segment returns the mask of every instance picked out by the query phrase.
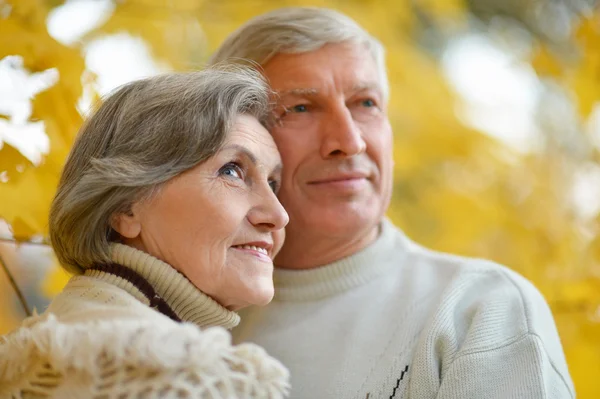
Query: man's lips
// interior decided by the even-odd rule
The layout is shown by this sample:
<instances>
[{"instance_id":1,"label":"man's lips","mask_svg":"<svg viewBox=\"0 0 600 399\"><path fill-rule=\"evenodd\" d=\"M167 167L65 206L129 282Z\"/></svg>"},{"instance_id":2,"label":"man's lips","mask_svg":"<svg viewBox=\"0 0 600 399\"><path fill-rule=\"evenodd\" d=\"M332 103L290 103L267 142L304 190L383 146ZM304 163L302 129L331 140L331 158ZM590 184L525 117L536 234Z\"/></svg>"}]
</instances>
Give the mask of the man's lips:
<instances>
[{"instance_id":1,"label":"man's lips","mask_svg":"<svg viewBox=\"0 0 600 399\"><path fill-rule=\"evenodd\" d=\"M364 180L368 179L368 175L364 173L350 173L346 174L340 174L324 177L309 181L307 184L312 185L332 184L339 183L349 182L355 181Z\"/></svg>"}]
</instances>

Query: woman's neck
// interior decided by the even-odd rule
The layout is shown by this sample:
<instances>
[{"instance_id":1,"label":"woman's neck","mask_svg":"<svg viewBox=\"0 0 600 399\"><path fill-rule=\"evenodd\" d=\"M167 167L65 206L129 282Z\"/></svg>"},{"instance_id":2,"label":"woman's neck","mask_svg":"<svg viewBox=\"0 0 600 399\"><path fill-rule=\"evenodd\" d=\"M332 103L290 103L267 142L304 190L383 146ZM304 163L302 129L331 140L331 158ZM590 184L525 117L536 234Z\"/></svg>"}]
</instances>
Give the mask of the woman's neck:
<instances>
[{"instance_id":1,"label":"woman's neck","mask_svg":"<svg viewBox=\"0 0 600 399\"><path fill-rule=\"evenodd\" d=\"M227 309L202 292L183 275L166 263L142 251L126 245L114 243L110 248L113 265L103 265L86 270L85 274L117 285L145 303L175 320L191 322L201 327L214 326L220 326L230 329L239 324L239 315Z\"/></svg>"}]
</instances>

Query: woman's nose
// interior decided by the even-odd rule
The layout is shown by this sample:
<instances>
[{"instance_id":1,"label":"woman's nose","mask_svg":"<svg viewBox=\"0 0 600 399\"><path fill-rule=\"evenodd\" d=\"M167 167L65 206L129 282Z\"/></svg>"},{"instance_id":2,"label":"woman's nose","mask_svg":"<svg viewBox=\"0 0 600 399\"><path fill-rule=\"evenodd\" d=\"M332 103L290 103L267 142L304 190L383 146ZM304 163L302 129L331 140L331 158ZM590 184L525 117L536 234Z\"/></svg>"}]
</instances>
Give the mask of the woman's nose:
<instances>
[{"instance_id":1,"label":"woman's nose","mask_svg":"<svg viewBox=\"0 0 600 399\"><path fill-rule=\"evenodd\" d=\"M256 226L265 228L271 231L282 229L288 224L289 220L288 214L281 204L273 191L269 188L267 194L260 197L257 205L253 207L249 213L248 217L251 223Z\"/></svg>"}]
</instances>

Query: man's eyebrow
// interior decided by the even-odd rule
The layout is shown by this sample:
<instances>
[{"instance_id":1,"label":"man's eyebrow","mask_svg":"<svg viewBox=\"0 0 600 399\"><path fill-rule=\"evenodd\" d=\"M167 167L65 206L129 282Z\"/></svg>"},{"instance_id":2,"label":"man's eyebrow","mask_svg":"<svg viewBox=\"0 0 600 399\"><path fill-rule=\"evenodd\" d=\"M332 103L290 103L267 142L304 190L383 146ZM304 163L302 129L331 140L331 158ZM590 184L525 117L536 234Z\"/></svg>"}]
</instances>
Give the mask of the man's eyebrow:
<instances>
[{"instance_id":1,"label":"man's eyebrow","mask_svg":"<svg viewBox=\"0 0 600 399\"><path fill-rule=\"evenodd\" d=\"M374 90L380 92L382 91L380 85L376 82L363 82L357 84L352 87L352 91L355 92L365 91L370 90Z\"/></svg>"},{"instance_id":2,"label":"man's eyebrow","mask_svg":"<svg viewBox=\"0 0 600 399\"><path fill-rule=\"evenodd\" d=\"M284 90L276 93L281 97L288 95L305 96L315 96L320 92L314 88L296 88L294 89ZM351 92L358 92L362 91L373 90L378 92L382 92L380 85L376 82L361 82L351 87Z\"/></svg>"},{"instance_id":3,"label":"man's eyebrow","mask_svg":"<svg viewBox=\"0 0 600 399\"><path fill-rule=\"evenodd\" d=\"M280 96L292 95L303 96L313 96L318 94L318 90L314 88L296 88L294 89L284 90L276 93Z\"/></svg>"}]
</instances>

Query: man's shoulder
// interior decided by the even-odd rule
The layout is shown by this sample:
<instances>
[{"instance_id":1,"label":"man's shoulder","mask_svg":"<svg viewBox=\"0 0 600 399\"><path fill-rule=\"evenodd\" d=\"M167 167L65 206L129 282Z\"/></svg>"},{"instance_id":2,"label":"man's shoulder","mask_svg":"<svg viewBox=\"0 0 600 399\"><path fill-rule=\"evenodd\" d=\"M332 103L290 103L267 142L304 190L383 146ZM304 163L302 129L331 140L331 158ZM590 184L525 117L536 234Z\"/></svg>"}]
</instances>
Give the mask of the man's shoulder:
<instances>
[{"instance_id":1,"label":"man's shoulder","mask_svg":"<svg viewBox=\"0 0 600 399\"><path fill-rule=\"evenodd\" d=\"M507 363L519 354L533 367L547 367L553 377L562 379L568 389L572 390L563 350L551 310L542 293L526 278L508 267L489 260L460 256L432 250L416 243L407 238L397 239L399 251L394 253L404 252L397 280L411 282L405 285L428 301L431 311L421 330L416 353L413 359L415 369L432 365L431 360L435 359L435 370L441 370L440 376L444 376L453 364L460 370L470 364L476 364L475 371L482 365ZM398 238L404 234L398 230Z\"/></svg>"},{"instance_id":2,"label":"man's shoulder","mask_svg":"<svg viewBox=\"0 0 600 399\"><path fill-rule=\"evenodd\" d=\"M396 244L390 252L390 255L396 258L413 273L424 269L447 276L451 280L461 279L465 282L472 281L476 283L482 280L492 280L496 286L503 286L524 297L534 296L539 294L536 288L524 277L507 267L491 260L461 255L435 250L418 243L410 238L396 226L391 225L394 231Z\"/></svg>"},{"instance_id":3,"label":"man's shoulder","mask_svg":"<svg viewBox=\"0 0 600 399\"><path fill-rule=\"evenodd\" d=\"M526 278L505 266L487 260L450 256L443 254L433 254L437 270L447 269L451 270L443 288L438 297L436 307L423 332L422 338L426 343L425 347L434 348L443 360L443 372L450 365L459 359L487 358L517 351L524 342L532 343L530 355L540 359L549 359L549 367L553 367L561 376L568 380L568 371L560 339L551 310L542 293Z\"/></svg>"},{"instance_id":4,"label":"man's shoulder","mask_svg":"<svg viewBox=\"0 0 600 399\"><path fill-rule=\"evenodd\" d=\"M427 248L409 239L398 229L397 233L405 254L402 262L402 279L412 279L422 285L431 284L431 289L437 291L441 301L439 309L457 314L463 314L464 318L473 319L477 317L502 318L513 328L518 331L544 335L545 331L555 331L554 322L548 304L539 290L527 279L513 270L494 261L445 253ZM458 308L461 312L455 313Z\"/></svg>"},{"instance_id":5,"label":"man's shoulder","mask_svg":"<svg viewBox=\"0 0 600 399\"><path fill-rule=\"evenodd\" d=\"M446 284L438 299L438 307L432 320L430 332L440 337L452 337L447 343L451 352L457 356L484 352L497 349L513 343L526 336L536 337L552 359L556 359L556 364L564 364L564 357L557 330L549 305L540 291L529 281L519 274L500 264L487 260L456 257L438 254L438 267L451 269Z\"/></svg>"}]
</instances>

